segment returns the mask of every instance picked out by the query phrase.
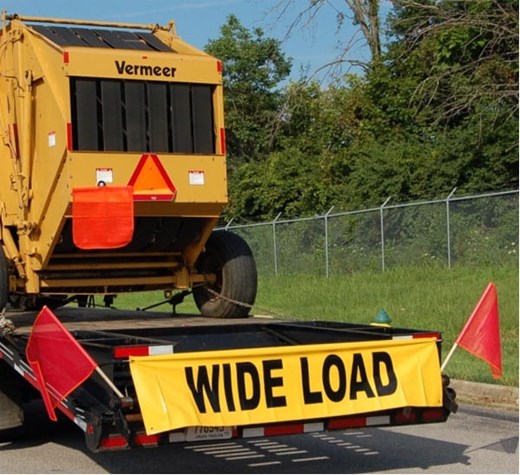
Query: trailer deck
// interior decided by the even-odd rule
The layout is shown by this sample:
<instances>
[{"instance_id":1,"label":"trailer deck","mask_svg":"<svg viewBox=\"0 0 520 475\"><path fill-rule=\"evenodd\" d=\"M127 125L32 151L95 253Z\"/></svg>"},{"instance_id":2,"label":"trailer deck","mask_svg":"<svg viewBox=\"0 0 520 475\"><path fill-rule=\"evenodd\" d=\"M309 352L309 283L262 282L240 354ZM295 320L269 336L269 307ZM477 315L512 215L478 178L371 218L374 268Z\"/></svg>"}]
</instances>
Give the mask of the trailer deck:
<instances>
[{"instance_id":1,"label":"trailer deck","mask_svg":"<svg viewBox=\"0 0 520 475\"><path fill-rule=\"evenodd\" d=\"M357 324L316 320L306 321L276 318L258 315L247 318L213 318L190 314L174 315L170 312L164 312L136 310L121 310L101 307L97 308L82 308L66 306L55 310L55 314L67 329L84 346L106 342L107 347L141 344L155 345L174 344L176 352L217 350L342 342L387 340L409 337L435 337L440 341L440 332L434 332L375 325ZM23 340L28 338L38 312L34 311L8 310L5 315L13 322L16 336Z\"/></svg>"},{"instance_id":2,"label":"trailer deck","mask_svg":"<svg viewBox=\"0 0 520 475\"><path fill-rule=\"evenodd\" d=\"M118 309L102 307L88 307L64 306L54 311L69 331L90 330L114 330L132 328L138 329L163 328L218 326L225 324L233 325L235 324L244 325L272 322L273 318L269 316L253 316L249 318L211 318L193 314L174 315L170 312ZM15 323L17 334L23 335L30 332L38 311L29 310L7 309L6 316Z\"/></svg>"},{"instance_id":3,"label":"trailer deck","mask_svg":"<svg viewBox=\"0 0 520 475\"><path fill-rule=\"evenodd\" d=\"M93 451L117 449L187 441L289 434L357 427L443 422L456 410L455 395L449 387L449 379L443 376L439 404L421 403L422 407L391 405L385 406L384 399L400 384L401 390L415 389L416 382L408 378L419 368L426 369L423 361L407 376L399 374L403 356L393 352L401 339L430 341L429 374L438 375L437 352L440 357L441 333L384 326L325 321L300 321L260 316L245 318L209 318L196 315L176 315L166 312L64 306L55 310L55 316L110 380L112 389L95 373L55 406L84 431L87 445ZM38 311L9 310L5 315L15 329L0 336L0 358L24 377L20 380L38 390L38 380L27 360L26 353ZM174 404L189 405L185 390L189 385L191 392L188 396L202 413L202 422L158 427L156 423L147 425L145 408L158 406L167 405L167 417L159 416L159 423L182 410ZM163 368L151 370L153 383L140 384L148 393L159 380L159 395L142 397L132 364L144 362L145 366L156 364L158 359L165 358L168 364L186 358L180 371L162 376ZM251 405L262 415L272 404L288 414L269 419L265 414L258 418ZM356 408L358 396L368 396L366 412ZM343 399L341 410L336 412L326 405ZM321 414L312 412L323 402L325 406ZM170 387L174 388L170 402L165 392ZM415 349L407 354L416 358L420 353ZM66 363L64 368L55 368L66 377ZM125 397L117 397L113 388Z\"/></svg>"}]
</instances>

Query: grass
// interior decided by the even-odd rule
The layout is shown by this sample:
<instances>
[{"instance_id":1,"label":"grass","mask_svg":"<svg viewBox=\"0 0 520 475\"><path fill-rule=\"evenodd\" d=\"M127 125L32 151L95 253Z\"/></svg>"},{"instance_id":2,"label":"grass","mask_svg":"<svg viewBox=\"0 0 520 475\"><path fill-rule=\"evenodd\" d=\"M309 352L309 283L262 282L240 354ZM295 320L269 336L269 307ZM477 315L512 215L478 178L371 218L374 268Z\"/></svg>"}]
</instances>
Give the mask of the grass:
<instances>
[{"instance_id":1,"label":"grass","mask_svg":"<svg viewBox=\"0 0 520 475\"><path fill-rule=\"evenodd\" d=\"M378 273L361 273L330 278L300 275L271 277L260 277L257 299L252 313L305 320L325 320L361 323L371 323L380 309L384 308L391 317L393 326L426 330L442 331L443 337L443 358L447 354L489 282L494 282L497 287L501 333L503 376L500 380L493 380L488 364L458 347L444 370L453 378L473 381L518 386L519 366L519 294L518 267L505 267L454 268L450 269L405 268ZM153 304L165 299L161 292L119 296L115 303L117 308L135 308ZM198 313L191 297L176 308L179 313ZM162 305L151 310L169 311L169 305Z\"/></svg>"}]
</instances>

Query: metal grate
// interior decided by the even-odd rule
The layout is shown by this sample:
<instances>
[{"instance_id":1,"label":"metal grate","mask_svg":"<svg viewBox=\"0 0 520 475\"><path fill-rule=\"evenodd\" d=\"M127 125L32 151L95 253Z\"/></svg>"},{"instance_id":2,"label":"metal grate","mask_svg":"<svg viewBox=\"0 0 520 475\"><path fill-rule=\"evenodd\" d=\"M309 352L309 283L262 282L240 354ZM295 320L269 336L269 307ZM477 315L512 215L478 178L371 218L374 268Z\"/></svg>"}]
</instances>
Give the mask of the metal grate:
<instances>
[{"instance_id":1,"label":"metal grate","mask_svg":"<svg viewBox=\"0 0 520 475\"><path fill-rule=\"evenodd\" d=\"M215 137L213 119L213 86L200 84L173 83L150 81L119 80L88 78L71 78L71 94L73 145L73 150L96 151L115 151L202 154L211 154L215 152Z\"/></svg>"}]
</instances>

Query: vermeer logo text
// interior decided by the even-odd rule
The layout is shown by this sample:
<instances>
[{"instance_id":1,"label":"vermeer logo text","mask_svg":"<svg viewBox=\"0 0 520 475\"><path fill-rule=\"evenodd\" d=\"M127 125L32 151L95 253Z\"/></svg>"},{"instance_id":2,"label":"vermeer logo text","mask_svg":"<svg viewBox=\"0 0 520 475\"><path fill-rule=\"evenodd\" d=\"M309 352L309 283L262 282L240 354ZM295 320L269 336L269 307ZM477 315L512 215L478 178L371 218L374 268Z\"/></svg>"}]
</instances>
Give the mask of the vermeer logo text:
<instances>
[{"instance_id":1,"label":"vermeer logo text","mask_svg":"<svg viewBox=\"0 0 520 475\"><path fill-rule=\"evenodd\" d=\"M128 64L125 60L121 61L115 60L115 64L118 74L122 75L123 74L129 75L144 76L167 77L175 77L176 69L175 67L167 66L157 66L133 64Z\"/></svg>"}]
</instances>

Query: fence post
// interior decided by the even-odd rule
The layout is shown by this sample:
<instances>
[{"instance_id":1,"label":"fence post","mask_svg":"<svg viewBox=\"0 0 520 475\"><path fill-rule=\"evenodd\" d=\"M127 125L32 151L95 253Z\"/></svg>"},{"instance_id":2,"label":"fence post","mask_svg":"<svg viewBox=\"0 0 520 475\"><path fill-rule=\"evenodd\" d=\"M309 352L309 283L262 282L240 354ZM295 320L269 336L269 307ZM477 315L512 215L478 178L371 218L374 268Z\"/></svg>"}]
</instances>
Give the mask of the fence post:
<instances>
[{"instance_id":1,"label":"fence post","mask_svg":"<svg viewBox=\"0 0 520 475\"><path fill-rule=\"evenodd\" d=\"M447 243L448 251L447 255L448 259L448 268L451 269L451 245L450 218L450 212L449 201L455 192L457 188L458 187L454 187L453 189L446 199L446 215L447 223L446 221L447 237Z\"/></svg>"},{"instance_id":2,"label":"fence post","mask_svg":"<svg viewBox=\"0 0 520 475\"><path fill-rule=\"evenodd\" d=\"M276 232L276 222L280 217L282 214L282 212L279 212L278 214L272 222L273 232L273 246L274 266L275 276L279 275L278 274L278 266L277 253Z\"/></svg>"},{"instance_id":3,"label":"fence post","mask_svg":"<svg viewBox=\"0 0 520 475\"><path fill-rule=\"evenodd\" d=\"M329 255L328 234L328 218L334 207L333 205L323 216L324 220L325 232L325 270L326 278L330 277L329 276Z\"/></svg>"},{"instance_id":4,"label":"fence post","mask_svg":"<svg viewBox=\"0 0 520 475\"><path fill-rule=\"evenodd\" d=\"M385 271L385 257L384 236L384 224L383 209L390 200L392 198L390 197L389 196L381 206L380 209L380 223L381 245L381 251L382 267L382 271Z\"/></svg>"}]
</instances>

